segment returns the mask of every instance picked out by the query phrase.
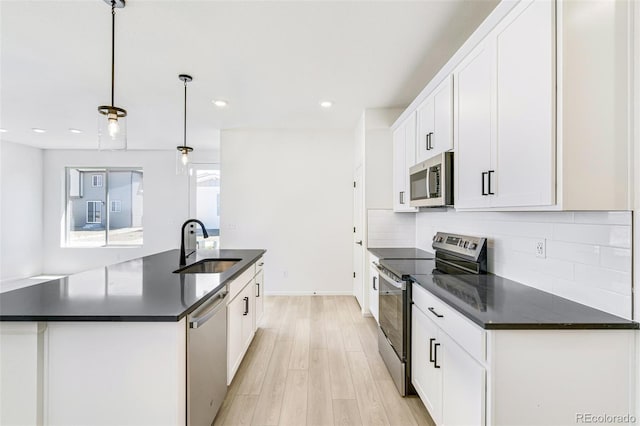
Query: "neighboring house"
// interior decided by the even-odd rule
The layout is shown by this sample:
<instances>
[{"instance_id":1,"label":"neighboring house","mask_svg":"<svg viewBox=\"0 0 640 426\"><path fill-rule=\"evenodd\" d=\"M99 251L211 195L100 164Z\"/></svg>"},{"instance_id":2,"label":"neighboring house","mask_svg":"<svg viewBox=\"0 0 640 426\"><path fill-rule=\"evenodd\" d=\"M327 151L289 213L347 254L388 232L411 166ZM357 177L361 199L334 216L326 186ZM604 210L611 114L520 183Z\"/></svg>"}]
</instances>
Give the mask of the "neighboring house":
<instances>
[{"instance_id":1,"label":"neighboring house","mask_svg":"<svg viewBox=\"0 0 640 426\"><path fill-rule=\"evenodd\" d=\"M142 227L142 181L143 173L139 171L108 171L108 197L107 193L107 173L103 171L72 169L69 175L69 199L71 216L70 221L70 227L72 231L105 229L109 216L109 229L116 229L136 227Z\"/></svg>"}]
</instances>

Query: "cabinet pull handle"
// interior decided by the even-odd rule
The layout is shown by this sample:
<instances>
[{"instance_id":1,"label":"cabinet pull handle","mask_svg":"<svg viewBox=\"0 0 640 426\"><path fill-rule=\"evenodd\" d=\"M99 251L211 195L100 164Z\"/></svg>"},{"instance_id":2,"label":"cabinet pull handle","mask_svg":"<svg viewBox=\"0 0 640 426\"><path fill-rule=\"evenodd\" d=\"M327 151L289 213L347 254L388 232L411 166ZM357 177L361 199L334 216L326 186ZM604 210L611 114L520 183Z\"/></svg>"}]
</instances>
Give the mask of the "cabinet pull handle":
<instances>
[{"instance_id":1,"label":"cabinet pull handle","mask_svg":"<svg viewBox=\"0 0 640 426\"><path fill-rule=\"evenodd\" d=\"M433 132L430 132L428 135L429 148L430 150L433 149L432 140Z\"/></svg>"},{"instance_id":2,"label":"cabinet pull handle","mask_svg":"<svg viewBox=\"0 0 640 426\"><path fill-rule=\"evenodd\" d=\"M437 349L440 345L440 343L435 343L434 346L434 359L433 364L434 362L434 368L441 368L437 363Z\"/></svg>"},{"instance_id":3,"label":"cabinet pull handle","mask_svg":"<svg viewBox=\"0 0 640 426\"><path fill-rule=\"evenodd\" d=\"M245 312L243 313L243 317L244 316L248 315L249 311L249 297L244 297L243 299L245 302Z\"/></svg>"},{"instance_id":4,"label":"cabinet pull handle","mask_svg":"<svg viewBox=\"0 0 640 426\"><path fill-rule=\"evenodd\" d=\"M256 283L257 289L257 293L256 297L260 297L260 283Z\"/></svg>"},{"instance_id":5,"label":"cabinet pull handle","mask_svg":"<svg viewBox=\"0 0 640 426\"><path fill-rule=\"evenodd\" d=\"M488 195L496 195L494 194L496 193L492 192L491 185L491 179L492 173L496 173L495 172L494 170L490 170L486 173L488 173Z\"/></svg>"},{"instance_id":6,"label":"cabinet pull handle","mask_svg":"<svg viewBox=\"0 0 640 426\"><path fill-rule=\"evenodd\" d=\"M373 290L377 290L376 285L377 276L376 278L374 275L373 280Z\"/></svg>"},{"instance_id":7,"label":"cabinet pull handle","mask_svg":"<svg viewBox=\"0 0 640 426\"><path fill-rule=\"evenodd\" d=\"M430 150L430 138L429 134L426 134L425 141L425 146L426 150Z\"/></svg>"},{"instance_id":8,"label":"cabinet pull handle","mask_svg":"<svg viewBox=\"0 0 640 426\"><path fill-rule=\"evenodd\" d=\"M429 359L430 363L434 363L433 350L433 343L434 343L436 339L434 338L430 338L429 341L429 347L430 345L429 352Z\"/></svg>"},{"instance_id":9,"label":"cabinet pull handle","mask_svg":"<svg viewBox=\"0 0 640 426\"><path fill-rule=\"evenodd\" d=\"M439 318L443 318L444 316L444 315L437 313L433 307L429 307L428 310L437 317Z\"/></svg>"},{"instance_id":10,"label":"cabinet pull handle","mask_svg":"<svg viewBox=\"0 0 640 426\"><path fill-rule=\"evenodd\" d=\"M485 176L489 175L488 174L488 172L482 172L481 176L482 182L482 194L483 196L490 195L486 192L485 187Z\"/></svg>"},{"instance_id":11,"label":"cabinet pull handle","mask_svg":"<svg viewBox=\"0 0 640 426\"><path fill-rule=\"evenodd\" d=\"M404 191L400 191L399 194L399 200L400 204L404 204Z\"/></svg>"},{"instance_id":12,"label":"cabinet pull handle","mask_svg":"<svg viewBox=\"0 0 640 426\"><path fill-rule=\"evenodd\" d=\"M264 262L260 262L258 265L259 267L260 265L260 267L264 265Z\"/></svg>"}]
</instances>

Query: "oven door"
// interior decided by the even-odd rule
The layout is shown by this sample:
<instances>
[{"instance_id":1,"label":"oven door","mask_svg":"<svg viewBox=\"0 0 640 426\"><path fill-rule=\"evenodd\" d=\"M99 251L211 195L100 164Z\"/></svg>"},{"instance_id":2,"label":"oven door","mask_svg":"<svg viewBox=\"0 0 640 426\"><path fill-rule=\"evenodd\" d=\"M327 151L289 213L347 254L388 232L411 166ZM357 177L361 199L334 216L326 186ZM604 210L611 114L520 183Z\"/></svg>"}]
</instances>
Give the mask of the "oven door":
<instances>
[{"instance_id":1,"label":"oven door","mask_svg":"<svg viewBox=\"0 0 640 426\"><path fill-rule=\"evenodd\" d=\"M404 306L406 298L406 283L402 281L397 281L382 271L379 275L379 321L380 327L384 334L391 344L396 354L401 361L405 361L407 356L406 351L405 339Z\"/></svg>"}]
</instances>

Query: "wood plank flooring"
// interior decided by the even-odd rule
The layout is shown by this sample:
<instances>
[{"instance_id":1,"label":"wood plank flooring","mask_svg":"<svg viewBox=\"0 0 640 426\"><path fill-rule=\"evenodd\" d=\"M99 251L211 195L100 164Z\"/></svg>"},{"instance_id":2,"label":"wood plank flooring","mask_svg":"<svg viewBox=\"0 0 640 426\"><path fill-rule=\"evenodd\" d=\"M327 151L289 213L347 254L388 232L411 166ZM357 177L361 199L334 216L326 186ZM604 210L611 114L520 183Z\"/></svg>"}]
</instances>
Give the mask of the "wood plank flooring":
<instances>
[{"instance_id":1,"label":"wood plank flooring","mask_svg":"<svg viewBox=\"0 0 640 426\"><path fill-rule=\"evenodd\" d=\"M401 398L377 350L377 326L373 318L361 316L358 303L353 296L305 296L295 297L274 296L265 298L265 317L229 389L225 400L214 421L214 425L287 425L340 426L361 425L418 426L434 424L419 398L414 396Z\"/></svg>"}]
</instances>

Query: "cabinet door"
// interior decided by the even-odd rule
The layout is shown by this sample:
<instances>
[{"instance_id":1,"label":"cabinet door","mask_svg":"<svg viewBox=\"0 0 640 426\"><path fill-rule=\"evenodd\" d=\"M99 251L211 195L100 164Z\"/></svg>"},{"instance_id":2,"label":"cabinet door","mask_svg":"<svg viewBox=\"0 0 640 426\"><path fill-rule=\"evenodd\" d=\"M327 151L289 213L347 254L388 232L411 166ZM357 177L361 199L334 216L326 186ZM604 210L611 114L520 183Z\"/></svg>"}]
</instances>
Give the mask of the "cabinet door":
<instances>
[{"instance_id":1,"label":"cabinet door","mask_svg":"<svg viewBox=\"0 0 640 426\"><path fill-rule=\"evenodd\" d=\"M555 203L555 143L554 108L555 100L554 3L546 0L524 1L496 29L497 63L497 136L492 152L495 166L491 184L496 197L492 197L492 206L498 207L551 205Z\"/></svg>"},{"instance_id":2,"label":"cabinet door","mask_svg":"<svg viewBox=\"0 0 640 426\"><path fill-rule=\"evenodd\" d=\"M243 300L242 291L227 305L227 384L230 384L241 361L243 353L243 315L245 304Z\"/></svg>"},{"instance_id":3,"label":"cabinet door","mask_svg":"<svg viewBox=\"0 0 640 426\"><path fill-rule=\"evenodd\" d=\"M378 288L379 284L379 274L376 268L372 266L370 269L369 280L369 308L372 315L379 324L379 292Z\"/></svg>"},{"instance_id":4,"label":"cabinet door","mask_svg":"<svg viewBox=\"0 0 640 426\"><path fill-rule=\"evenodd\" d=\"M433 135L431 136L430 145L431 146L430 157L442 152L447 151L453 148L453 98L451 77L447 77L438 87L435 91L433 98L434 112L434 118Z\"/></svg>"},{"instance_id":5,"label":"cabinet door","mask_svg":"<svg viewBox=\"0 0 640 426\"><path fill-rule=\"evenodd\" d=\"M440 338L442 357L438 352L438 361L441 357L447 364L442 366L443 397L442 402L442 419L444 425L476 425L480 426L485 424L485 369L479 364L465 351L444 333L441 333Z\"/></svg>"},{"instance_id":6,"label":"cabinet door","mask_svg":"<svg viewBox=\"0 0 640 426\"><path fill-rule=\"evenodd\" d=\"M263 316L264 310L264 274L263 270L259 270L261 271L256 275L255 280L255 321L254 330L257 330L258 326L259 326Z\"/></svg>"},{"instance_id":7,"label":"cabinet door","mask_svg":"<svg viewBox=\"0 0 640 426\"><path fill-rule=\"evenodd\" d=\"M494 124L493 110L494 96L494 70L495 50L492 40L486 40L470 53L454 72L456 130L455 134L456 152L454 159L455 188L456 192L455 203L456 207L467 208L481 208L490 206L490 198L488 194L488 174L491 157L490 151Z\"/></svg>"},{"instance_id":8,"label":"cabinet door","mask_svg":"<svg viewBox=\"0 0 640 426\"><path fill-rule=\"evenodd\" d=\"M413 113L393 134L393 152L394 186L394 212L414 212L418 209L410 206L409 181L409 167L415 163L415 151L416 117Z\"/></svg>"},{"instance_id":9,"label":"cabinet door","mask_svg":"<svg viewBox=\"0 0 640 426\"><path fill-rule=\"evenodd\" d=\"M441 360L443 353L438 345L438 326L414 305L412 309L412 338L411 342L412 350L411 377L412 383L436 424L441 424L442 414L442 391L443 385L441 372L443 368ZM438 363L433 362L434 356L438 356Z\"/></svg>"},{"instance_id":10,"label":"cabinet door","mask_svg":"<svg viewBox=\"0 0 640 426\"><path fill-rule=\"evenodd\" d=\"M416 163L423 161L435 155L432 149L434 139L433 134L435 130L434 121L434 97L430 96L418 107L417 114L417 136L415 145L416 149ZM431 143L429 143L429 138L431 138Z\"/></svg>"},{"instance_id":11,"label":"cabinet door","mask_svg":"<svg viewBox=\"0 0 640 426\"><path fill-rule=\"evenodd\" d=\"M241 319L242 323L241 327L242 339L242 351L243 355L253 338L254 334L255 310L255 280L251 280L240 295L242 299L242 306L243 310Z\"/></svg>"}]
</instances>

